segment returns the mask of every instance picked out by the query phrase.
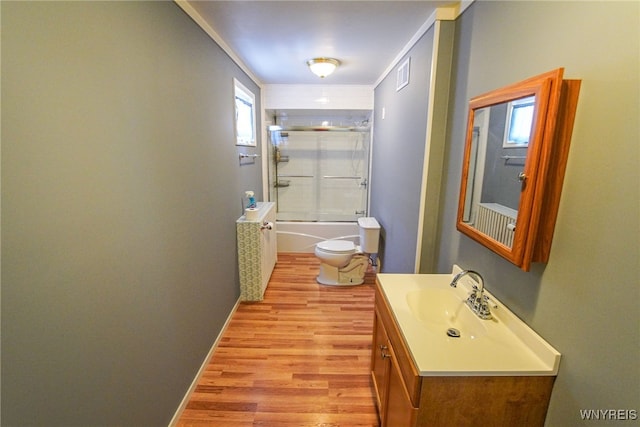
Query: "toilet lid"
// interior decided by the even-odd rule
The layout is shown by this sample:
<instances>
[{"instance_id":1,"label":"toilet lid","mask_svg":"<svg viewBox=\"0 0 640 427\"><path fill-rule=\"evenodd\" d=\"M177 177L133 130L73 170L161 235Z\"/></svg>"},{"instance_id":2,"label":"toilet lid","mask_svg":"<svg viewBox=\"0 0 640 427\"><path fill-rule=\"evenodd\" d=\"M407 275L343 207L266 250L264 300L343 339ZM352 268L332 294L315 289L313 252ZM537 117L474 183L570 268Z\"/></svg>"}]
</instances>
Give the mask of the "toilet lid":
<instances>
[{"instance_id":1,"label":"toilet lid","mask_svg":"<svg viewBox=\"0 0 640 427\"><path fill-rule=\"evenodd\" d=\"M353 242L345 240L327 240L317 244L317 247L321 250L329 252L338 253L351 253L355 251L355 246Z\"/></svg>"}]
</instances>

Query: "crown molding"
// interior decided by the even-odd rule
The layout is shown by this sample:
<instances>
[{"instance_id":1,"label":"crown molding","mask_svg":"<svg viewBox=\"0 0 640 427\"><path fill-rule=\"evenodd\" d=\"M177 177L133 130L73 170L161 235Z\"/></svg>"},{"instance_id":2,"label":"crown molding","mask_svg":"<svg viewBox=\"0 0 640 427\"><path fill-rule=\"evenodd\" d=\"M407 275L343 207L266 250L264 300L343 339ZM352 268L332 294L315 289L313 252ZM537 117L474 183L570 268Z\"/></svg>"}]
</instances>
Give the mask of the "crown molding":
<instances>
[{"instance_id":1,"label":"crown molding","mask_svg":"<svg viewBox=\"0 0 640 427\"><path fill-rule=\"evenodd\" d=\"M222 38L202 17L190 3L189 1L185 0L173 0L198 26L204 30L207 35L222 48L225 53L230 57L255 84L262 89L263 88L263 84L251 71Z\"/></svg>"}]
</instances>

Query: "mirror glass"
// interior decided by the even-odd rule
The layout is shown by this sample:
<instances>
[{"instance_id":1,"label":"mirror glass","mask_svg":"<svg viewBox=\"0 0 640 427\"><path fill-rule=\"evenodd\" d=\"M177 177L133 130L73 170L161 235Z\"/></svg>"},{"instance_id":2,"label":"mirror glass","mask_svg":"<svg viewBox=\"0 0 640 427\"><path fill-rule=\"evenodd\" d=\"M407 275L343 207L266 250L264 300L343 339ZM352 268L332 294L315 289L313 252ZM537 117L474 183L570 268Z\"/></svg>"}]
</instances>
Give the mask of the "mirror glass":
<instances>
[{"instance_id":1,"label":"mirror glass","mask_svg":"<svg viewBox=\"0 0 640 427\"><path fill-rule=\"evenodd\" d=\"M509 248L513 246L513 239L516 226L521 195L524 182L524 169L529 142L533 129L536 96L526 96L520 98L473 110L473 125L471 137L467 179L462 222L495 240Z\"/></svg>"}]
</instances>

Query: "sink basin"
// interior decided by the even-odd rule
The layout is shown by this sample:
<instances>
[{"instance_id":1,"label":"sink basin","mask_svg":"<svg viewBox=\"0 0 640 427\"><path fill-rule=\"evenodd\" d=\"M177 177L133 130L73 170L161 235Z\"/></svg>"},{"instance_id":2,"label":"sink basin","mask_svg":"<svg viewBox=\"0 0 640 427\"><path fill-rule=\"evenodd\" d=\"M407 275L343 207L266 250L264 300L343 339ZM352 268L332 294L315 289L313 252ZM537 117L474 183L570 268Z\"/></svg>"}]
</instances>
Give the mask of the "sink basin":
<instances>
[{"instance_id":1,"label":"sink basin","mask_svg":"<svg viewBox=\"0 0 640 427\"><path fill-rule=\"evenodd\" d=\"M459 336L451 337L453 339L475 339L487 334L487 329L483 323L488 321L479 319L466 304L466 298L462 297L452 289L425 288L407 292L406 296L407 304L412 314L434 333L446 335L449 329L453 328L459 332Z\"/></svg>"},{"instance_id":2,"label":"sink basin","mask_svg":"<svg viewBox=\"0 0 640 427\"><path fill-rule=\"evenodd\" d=\"M467 280L468 276L459 281L455 289L449 285L454 275L462 270L455 265L451 274L378 274L376 279L382 295L386 300L420 376L516 376L557 375L561 355L489 292L484 290L492 302L492 320L482 320L465 303L474 283ZM458 331L460 336L456 337L456 331L449 331L453 328Z\"/></svg>"}]
</instances>

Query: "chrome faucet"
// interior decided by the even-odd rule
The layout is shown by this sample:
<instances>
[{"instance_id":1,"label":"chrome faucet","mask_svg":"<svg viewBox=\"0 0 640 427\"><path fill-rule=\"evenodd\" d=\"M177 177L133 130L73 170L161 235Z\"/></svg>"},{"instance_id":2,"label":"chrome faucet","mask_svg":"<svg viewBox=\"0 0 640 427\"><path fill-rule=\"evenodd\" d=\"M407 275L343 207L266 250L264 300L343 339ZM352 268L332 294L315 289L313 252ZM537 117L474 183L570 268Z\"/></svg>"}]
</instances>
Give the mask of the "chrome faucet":
<instances>
[{"instance_id":1,"label":"chrome faucet","mask_svg":"<svg viewBox=\"0 0 640 427\"><path fill-rule=\"evenodd\" d=\"M463 270L455 276L450 284L453 287L457 287L458 280L467 275L475 276L477 280L479 287L474 284L472 287L473 289L467 298L466 303L473 312L479 317L484 320L492 319L492 317L488 302L489 300L488 296L484 295L484 281L481 275L477 272L473 270Z\"/></svg>"}]
</instances>

